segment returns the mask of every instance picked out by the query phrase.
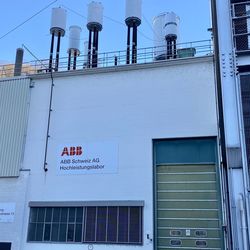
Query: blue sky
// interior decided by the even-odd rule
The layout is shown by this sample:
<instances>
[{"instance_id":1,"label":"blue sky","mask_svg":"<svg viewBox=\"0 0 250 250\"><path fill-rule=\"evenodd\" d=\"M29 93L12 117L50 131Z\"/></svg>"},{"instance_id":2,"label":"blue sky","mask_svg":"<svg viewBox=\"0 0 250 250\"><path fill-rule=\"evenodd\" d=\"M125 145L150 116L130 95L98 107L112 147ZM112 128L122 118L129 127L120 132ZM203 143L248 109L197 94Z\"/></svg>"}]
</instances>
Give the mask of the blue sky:
<instances>
[{"instance_id":1,"label":"blue sky","mask_svg":"<svg viewBox=\"0 0 250 250\"><path fill-rule=\"evenodd\" d=\"M82 27L81 40L81 50L83 50L83 42L87 40L88 34L86 27L87 5L90 1L88 0L57 0L54 4L8 35L3 37L9 31L38 12L46 6L55 1L53 0L10 0L1 2L1 7L0 22L1 20L0 39L0 62L13 62L15 59L15 54L16 48L21 47L23 43L38 59L45 59L49 57L50 43L51 37L49 32L50 26L51 11L52 7L57 7L61 6L67 8L67 31L70 25L78 25ZM209 0L143 0L142 11L142 23L139 28L138 41L138 46L140 48L153 46L153 40L152 21L154 17L163 12L172 11L176 13L180 18L180 38L181 42L186 42L210 39L210 33L206 30L211 26L210 19ZM103 3L104 9L104 19L103 30L100 35L100 45L99 52L105 52L110 51L125 50L126 46L126 34L127 30L124 24L125 8L125 0L97 0ZM66 32L66 36L62 39L61 46L61 56L67 56L68 37ZM26 62L35 59L25 50L24 59Z\"/></svg>"}]
</instances>

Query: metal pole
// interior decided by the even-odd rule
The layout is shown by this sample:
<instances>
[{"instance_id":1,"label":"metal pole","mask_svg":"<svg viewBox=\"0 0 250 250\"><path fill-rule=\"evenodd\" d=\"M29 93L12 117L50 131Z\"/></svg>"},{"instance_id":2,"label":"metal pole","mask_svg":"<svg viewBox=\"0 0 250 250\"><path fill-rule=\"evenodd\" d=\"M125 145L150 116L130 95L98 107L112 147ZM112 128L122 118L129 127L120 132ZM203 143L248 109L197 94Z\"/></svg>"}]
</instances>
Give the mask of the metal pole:
<instances>
[{"instance_id":1,"label":"metal pole","mask_svg":"<svg viewBox=\"0 0 250 250\"><path fill-rule=\"evenodd\" d=\"M137 61L137 50L136 52L137 48L137 27L135 23L133 25L133 38L132 53L132 63L136 63Z\"/></svg>"},{"instance_id":2,"label":"metal pole","mask_svg":"<svg viewBox=\"0 0 250 250\"><path fill-rule=\"evenodd\" d=\"M170 38L167 38L167 59L169 59L171 55L171 42Z\"/></svg>"},{"instance_id":3,"label":"metal pole","mask_svg":"<svg viewBox=\"0 0 250 250\"><path fill-rule=\"evenodd\" d=\"M89 30L89 34L88 49L88 56L87 67L90 68L91 64L91 50L92 36L92 32L93 31Z\"/></svg>"},{"instance_id":4,"label":"metal pole","mask_svg":"<svg viewBox=\"0 0 250 250\"><path fill-rule=\"evenodd\" d=\"M72 69L71 68L71 50L69 50L68 61L68 70Z\"/></svg>"},{"instance_id":5,"label":"metal pole","mask_svg":"<svg viewBox=\"0 0 250 250\"><path fill-rule=\"evenodd\" d=\"M173 44L173 50L174 56L172 57L176 58L177 56L177 49L176 40L174 37Z\"/></svg>"},{"instance_id":6,"label":"metal pole","mask_svg":"<svg viewBox=\"0 0 250 250\"><path fill-rule=\"evenodd\" d=\"M126 60L126 64L130 64L130 27L128 24L127 39L127 45Z\"/></svg>"},{"instance_id":7,"label":"metal pole","mask_svg":"<svg viewBox=\"0 0 250 250\"><path fill-rule=\"evenodd\" d=\"M59 65L59 61L60 47L61 33L62 32L58 32L58 36L57 47L56 56L56 60L55 71L58 71Z\"/></svg>"},{"instance_id":8,"label":"metal pole","mask_svg":"<svg viewBox=\"0 0 250 250\"><path fill-rule=\"evenodd\" d=\"M74 59L73 66L73 70L76 70L77 56L77 52L75 49L74 54Z\"/></svg>"},{"instance_id":9,"label":"metal pole","mask_svg":"<svg viewBox=\"0 0 250 250\"><path fill-rule=\"evenodd\" d=\"M52 68L53 58L54 42L54 37L55 35L53 31L51 41L50 55L49 64L49 71L52 72Z\"/></svg>"},{"instance_id":10,"label":"metal pole","mask_svg":"<svg viewBox=\"0 0 250 250\"><path fill-rule=\"evenodd\" d=\"M96 52L97 36L97 31L95 27L94 29L93 43L92 54L92 67L97 67L97 63Z\"/></svg>"},{"instance_id":11,"label":"metal pole","mask_svg":"<svg viewBox=\"0 0 250 250\"><path fill-rule=\"evenodd\" d=\"M117 66L118 64L118 60L117 56L115 56L114 61L114 65Z\"/></svg>"}]
</instances>

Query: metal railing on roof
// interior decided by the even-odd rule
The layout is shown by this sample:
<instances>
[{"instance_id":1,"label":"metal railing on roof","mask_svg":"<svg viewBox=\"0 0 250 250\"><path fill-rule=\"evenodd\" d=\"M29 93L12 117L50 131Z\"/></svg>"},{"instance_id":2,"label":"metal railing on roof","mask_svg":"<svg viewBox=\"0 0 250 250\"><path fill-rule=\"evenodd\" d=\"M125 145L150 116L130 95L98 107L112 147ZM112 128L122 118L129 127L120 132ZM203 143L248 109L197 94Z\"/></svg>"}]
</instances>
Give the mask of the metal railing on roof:
<instances>
[{"instance_id":1,"label":"metal railing on roof","mask_svg":"<svg viewBox=\"0 0 250 250\"><path fill-rule=\"evenodd\" d=\"M211 40L204 40L200 41L189 42L177 44L176 49L172 55L168 55L166 50L166 46L154 47L149 47L145 48L137 49L137 53L136 64L143 64L152 63L156 62L160 60L176 60L184 58L199 57L213 54L213 48ZM56 71L68 71L68 57L62 57L59 62L59 66L57 70L55 70L52 65L52 70L49 69L49 59L30 61L22 64L22 75L28 75L41 74L48 73ZM116 51L112 52L98 53L98 61L97 68L114 67L128 64L127 63L126 50L121 51ZM88 62L88 55L79 55L76 60L75 69L77 70L89 68L92 68L92 64ZM0 77L12 77L14 73L14 64L10 64L6 65L0 65ZM55 65L55 62L52 63Z\"/></svg>"}]
</instances>

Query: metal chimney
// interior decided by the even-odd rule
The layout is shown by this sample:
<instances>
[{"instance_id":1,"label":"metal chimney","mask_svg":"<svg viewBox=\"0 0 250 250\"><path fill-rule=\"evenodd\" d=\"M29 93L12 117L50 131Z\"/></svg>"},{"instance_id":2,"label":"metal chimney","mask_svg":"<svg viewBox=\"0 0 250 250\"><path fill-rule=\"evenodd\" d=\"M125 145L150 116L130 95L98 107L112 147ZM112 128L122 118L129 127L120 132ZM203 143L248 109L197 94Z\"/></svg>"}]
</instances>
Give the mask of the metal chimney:
<instances>
[{"instance_id":1,"label":"metal chimney","mask_svg":"<svg viewBox=\"0 0 250 250\"><path fill-rule=\"evenodd\" d=\"M66 10L62 8L58 7L60 8L54 8L52 9L51 24L50 32L52 36L51 43L50 55L49 66L49 70L51 73L53 66L53 58L54 42L54 38L57 37L57 47L56 54L55 71L58 71L59 61L60 48L60 44L61 36L62 38L65 34L66 24Z\"/></svg>"},{"instance_id":2,"label":"metal chimney","mask_svg":"<svg viewBox=\"0 0 250 250\"><path fill-rule=\"evenodd\" d=\"M16 51L15 65L14 70L14 76L21 76L22 70L23 58L24 50L22 48L18 48Z\"/></svg>"},{"instance_id":3,"label":"metal chimney","mask_svg":"<svg viewBox=\"0 0 250 250\"><path fill-rule=\"evenodd\" d=\"M102 29L103 25L103 8L102 3L92 1L92 2L88 4L88 10L87 27L89 31L88 50L88 67L97 67L98 65L98 39L99 33ZM93 43L92 41L93 38Z\"/></svg>"},{"instance_id":4,"label":"metal chimney","mask_svg":"<svg viewBox=\"0 0 250 250\"><path fill-rule=\"evenodd\" d=\"M131 47L130 49L131 31L131 27L133 31L132 44L132 63L137 63L137 28L141 23L141 10L142 0L126 0L126 7L125 22L128 28L127 35L127 50L126 63L130 65L130 53Z\"/></svg>"}]
</instances>

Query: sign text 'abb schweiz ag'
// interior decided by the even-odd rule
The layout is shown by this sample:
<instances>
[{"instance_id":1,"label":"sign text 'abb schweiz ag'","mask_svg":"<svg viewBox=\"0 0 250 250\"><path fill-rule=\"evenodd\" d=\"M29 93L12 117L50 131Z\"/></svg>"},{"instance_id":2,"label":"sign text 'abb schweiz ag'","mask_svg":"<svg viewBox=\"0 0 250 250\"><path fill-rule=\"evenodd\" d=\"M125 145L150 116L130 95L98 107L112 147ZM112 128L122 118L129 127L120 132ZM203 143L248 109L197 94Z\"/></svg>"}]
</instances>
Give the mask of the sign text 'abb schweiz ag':
<instances>
[{"instance_id":1,"label":"sign text 'abb schweiz ag'","mask_svg":"<svg viewBox=\"0 0 250 250\"><path fill-rule=\"evenodd\" d=\"M61 145L58 149L58 168L59 174L95 174L116 173L118 166L118 144L115 142L97 142L93 143L76 143L68 145Z\"/></svg>"}]
</instances>

